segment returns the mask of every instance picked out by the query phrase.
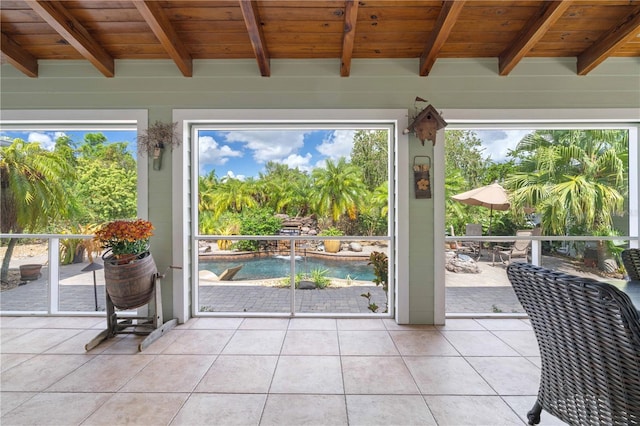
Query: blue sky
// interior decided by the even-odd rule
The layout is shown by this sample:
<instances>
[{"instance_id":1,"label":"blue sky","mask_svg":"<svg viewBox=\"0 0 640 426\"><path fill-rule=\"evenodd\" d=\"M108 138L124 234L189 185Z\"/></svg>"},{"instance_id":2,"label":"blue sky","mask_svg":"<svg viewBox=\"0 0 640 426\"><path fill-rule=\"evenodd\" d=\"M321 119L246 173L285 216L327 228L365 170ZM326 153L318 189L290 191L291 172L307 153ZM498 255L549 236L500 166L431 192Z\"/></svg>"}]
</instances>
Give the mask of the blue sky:
<instances>
[{"instance_id":1,"label":"blue sky","mask_svg":"<svg viewBox=\"0 0 640 426\"><path fill-rule=\"evenodd\" d=\"M231 176L240 178L249 177L257 177L269 160L305 171L310 171L316 167L322 167L327 159L337 160L341 157L349 158L353 144L353 139L356 129L341 129L337 130L319 129L275 129L271 130L259 129L253 130L238 129L234 130L200 130L198 135L199 145L199 173L203 175L214 169L218 177ZM495 161L505 160L508 150L513 148L531 130L513 129L475 129L474 131L483 142L484 156L490 156ZM80 144L88 131L74 130L72 131L0 131L0 138L20 138L32 142L39 142L45 149L53 149L56 137L64 133ZM106 131L102 130L109 142L127 142L129 150L135 155L136 145L136 131Z\"/></svg>"},{"instance_id":2,"label":"blue sky","mask_svg":"<svg viewBox=\"0 0 640 426\"><path fill-rule=\"evenodd\" d=\"M354 129L327 130L323 129L303 129L239 130L201 130L198 135L199 145L199 171L202 176L214 169L218 177L230 176L239 178L250 177L257 177L259 173L264 171L264 166L269 160L308 172L317 167L323 167L327 159L336 160L343 156L349 159L353 144Z\"/></svg>"},{"instance_id":3,"label":"blue sky","mask_svg":"<svg viewBox=\"0 0 640 426\"><path fill-rule=\"evenodd\" d=\"M89 131L85 130L51 131L42 130L32 131L10 131L2 130L0 133L0 139L7 139L12 140L16 138L22 139L28 142L39 142L44 149L52 150L55 145L55 141L58 137L66 135L70 137L78 146L83 142L85 133L103 133L109 142L127 142L129 151L133 153L135 159L136 146L136 132L127 130L108 131L106 130L93 130Z\"/></svg>"}]
</instances>

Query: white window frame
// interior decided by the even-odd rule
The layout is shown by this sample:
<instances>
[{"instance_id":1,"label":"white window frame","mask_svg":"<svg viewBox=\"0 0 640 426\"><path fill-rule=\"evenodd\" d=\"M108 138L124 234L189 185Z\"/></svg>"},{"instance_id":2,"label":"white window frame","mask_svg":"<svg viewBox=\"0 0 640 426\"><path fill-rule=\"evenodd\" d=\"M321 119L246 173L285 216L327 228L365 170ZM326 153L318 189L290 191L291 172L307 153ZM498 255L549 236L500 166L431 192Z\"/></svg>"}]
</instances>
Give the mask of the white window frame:
<instances>
[{"instance_id":1,"label":"white window frame","mask_svg":"<svg viewBox=\"0 0 640 426\"><path fill-rule=\"evenodd\" d=\"M638 170L640 166L640 108L606 108L601 109L488 109L484 110L472 109L444 109L442 115L448 124L448 129L491 128L516 129L539 129L568 128L583 129L606 128L625 129L629 131L629 236L636 238L630 241L630 247L639 247L638 237L640 230L640 215L638 208L640 201L640 174ZM436 324L445 322L445 279L444 272L445 260L444 253L435 257L435 300ZM445 229L444 173L433 179L437 188L434 193L442 194L434 199L436 222L441 218L441 223L435 224L435 229ZM444 164L444 147L434 150L435 164ZM444 247L444 232L436 232L435 240L436 247Z\"/></svg>"},{"instance_id":2,"label":"white window frame","mask_svg":"<svg viewBox=\"0 0 640 426\"><path fill-rule=\"evenodd\" d=\"M393 159L390 163L389 177L395 179L394 198L395 221L389 224L394 239L395 253L391 253L390 259L395 259L395 315L408 315L408 231L408 170L397 166L398 159L408 158L408 137L401 132L407 127L407 111L403 109L379 110L303 110L273 109L271 110L174 110L173 121L177 121L182 133L184 143L174 153L173 161L174 183L173 200L174 252L173 263L185 265L181 271L174 271L174 314L182 323L190 316L190 304L192 297L190 290L195 273L193 264L190 260L191 253L197 252L191 245L193 214L190 210L192 196L190 192L195 154L192 149L191 136L191 125L241 125L298 124L310 127L335 124L343 127L348 124L359 126L389 124L393 126L394 154Z\"/></svg>"}]
</instances>

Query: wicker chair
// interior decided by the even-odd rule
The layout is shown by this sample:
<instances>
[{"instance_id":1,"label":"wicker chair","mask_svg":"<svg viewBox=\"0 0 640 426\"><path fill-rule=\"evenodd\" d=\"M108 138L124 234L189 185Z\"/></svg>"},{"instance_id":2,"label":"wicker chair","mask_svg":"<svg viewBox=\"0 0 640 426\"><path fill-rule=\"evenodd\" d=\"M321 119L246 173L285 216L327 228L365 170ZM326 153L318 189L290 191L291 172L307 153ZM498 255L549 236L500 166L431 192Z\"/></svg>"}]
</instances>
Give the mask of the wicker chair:
<instances>
[{"instance_id":1,"label":"wicker chair","mask_svg":"<svg viewBox=\"0 0 640 426\"><path fill-rule=\"evenodd\" d=\"M520 302L529 316L539 345L542 365L540 386L536 403L527 415L530 426L539 423L542 408L571 425L640 425L640 317L628 296L609 284L552 271L525 263L513 263L507 267L507 274Z\"/></svg>"},{"instance_id":2,"label":"wicker chair","mask_svg":"<svg viewBox=\"0 0 640 426\"><path fill-rule=\"evenodd\" d=\"M628 274L629 280L638 281L640 280L640 249L636 248L631 248L623 251L621 255L623 264Z\"/></svg>"}]
</instances>

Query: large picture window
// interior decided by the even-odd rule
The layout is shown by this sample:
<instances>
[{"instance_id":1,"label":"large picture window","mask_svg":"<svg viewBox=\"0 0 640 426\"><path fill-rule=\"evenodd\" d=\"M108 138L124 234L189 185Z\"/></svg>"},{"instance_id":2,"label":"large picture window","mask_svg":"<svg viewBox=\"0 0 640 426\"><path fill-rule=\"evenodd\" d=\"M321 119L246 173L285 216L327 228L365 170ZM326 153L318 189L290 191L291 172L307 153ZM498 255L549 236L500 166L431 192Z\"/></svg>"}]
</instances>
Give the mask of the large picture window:
<instances>
[{"instance_id":1,"label":"large picture window","mask_svg":"<svg viewBox=\"0 0 640 426\"><path fill-rule=\"evenodd\" d=\"M390 315L388 259L392 234L393 192L389 177L393 175L394 128L386 124L271 124L211 125L203 123L193 127L192 136L198 184L194 186L197 202L196 224L198 269L196 299L198 313L237 313ZM370 261L378 258L379 268Z\"/></svg>"}]
</instances>

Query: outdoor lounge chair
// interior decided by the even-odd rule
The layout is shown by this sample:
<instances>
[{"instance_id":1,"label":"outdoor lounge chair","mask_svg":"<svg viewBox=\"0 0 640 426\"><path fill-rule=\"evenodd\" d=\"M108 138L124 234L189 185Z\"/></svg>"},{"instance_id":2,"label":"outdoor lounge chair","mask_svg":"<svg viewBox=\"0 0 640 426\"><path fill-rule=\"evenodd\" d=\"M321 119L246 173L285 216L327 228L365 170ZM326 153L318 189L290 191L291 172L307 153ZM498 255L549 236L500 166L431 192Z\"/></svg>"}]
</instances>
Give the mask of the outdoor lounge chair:
<instances>
[{"instance_id":1,"label":"outdoor lounge chair","mask_svg":"<svg viewBox=\"0 0 640 426\"><path fill-rule=\"evenodd\" d=\"M519 300L529 317L537 339L541 357L541 377L537 400L527 415L529 425L539 424L542 409L572 425L640 425L640 317L628 296L610 284L556 272L529 264L516 262L508 266L507 275Z\"/></svg>"},{"instance_id":2,"label":"outdoor lounge chair","mask_svg":"<svg viewBox=\"0 0 640 426\"><path fill-rule=\"evenodd\" d=\"M640 281L640 249L636 248L630 248L623 251L621 255L622 261L627 273L629 280L636 281Z\"/></svg>"},{"instance_id":3,"label":"outdoor lounge chair","mask_svg":"<svg viewBox=\"0 0 640 426\"><path fill-rule=\"evenodd\" d=\"M228 281L232 280L237 273L244 265L240 265L238 266L226 269L218 276L214 273L207 270L203 270L199 271L199 279L206 281Z\"/></svg>"},{"instance_id":4,"label":"outdoor lounge chair","mask_svg":"<svg viewBox=\"0 0 640 426\"><path fill-rule=\"evenodd\" d=\"M508 247L504 246L496 245L493 249L492 266L495 266L496 254L500 259L501 263L507 265L511 263L514 258L523 258L528 260L530 254L531 244L531 240L517 240ZM518 230L515 236L533 236L534 230Z\"/></svg>"},{"instance_id":5,"label":"outdoor lounge chair","mask_svg":"<svg viewBox=\"0 0 640 426\"><path fill-rule=\"evenodd\" d=\"M456 243L456 254L464 254L472 257L473 259L478 260L481 254L480 247L481 249L481 241L464 241L460 243ZM467 224L466 229L465 236L482 236L482 226L479 224ZM454 237L455 235L452 227L451 226L451 232Z\"/></svg>"}]
</instances>

